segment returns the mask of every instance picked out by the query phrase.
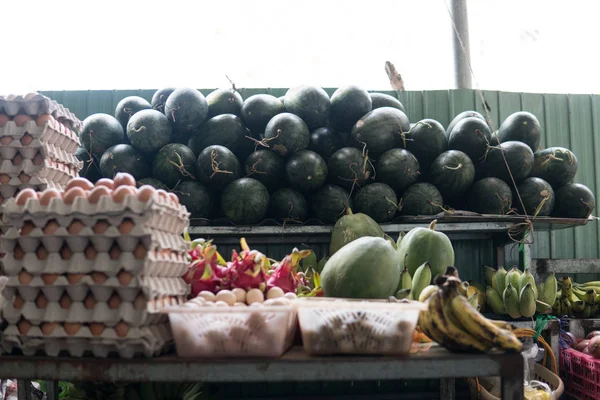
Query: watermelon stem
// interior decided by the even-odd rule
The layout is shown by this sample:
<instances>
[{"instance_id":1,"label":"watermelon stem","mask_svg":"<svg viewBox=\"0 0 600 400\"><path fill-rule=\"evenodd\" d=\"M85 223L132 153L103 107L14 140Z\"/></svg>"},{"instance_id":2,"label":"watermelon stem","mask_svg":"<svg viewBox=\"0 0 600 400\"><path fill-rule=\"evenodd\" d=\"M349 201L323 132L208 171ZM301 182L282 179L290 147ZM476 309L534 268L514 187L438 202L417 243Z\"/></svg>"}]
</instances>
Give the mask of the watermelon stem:
<instances>
[{"instance_id":1,"label":"watermelon stem","mask_svg":"<svg viewBox=\"0 0 600 400\"><path fill-rule=\"evenodd\" d=\"M445 165L444 164L443 168L453 170L457 170L461 169L463 165L461 164L463 163L459 163L456 167L452 167Z\"/></svg>"},{"instance_id":2,"label":"watermelon stem","mask_svg":"<svg viewBox=\"0 0 600 400\"><path fill-rule=\"evenodd\" d=\"M451 208L450 207L446 208L444 206L434 202L430 200L428 200L428 203L435 207L439 207L444 213L453 214L455 213L455 210Z\"/></svg>"},{"instance_id":3,"label":"watermelon stem","mask_svg":"<svg viewBox=\"0 0 600 400\"><path fill-rule=\"evenodd\" d=\"M168 162L177 168L182 175L182 176L186 176L191 178L196 181L196 178L186 169L184 164L182 158L177 151L173 151L174 154L177 158L177 163L169 159Z\"/></svg>"},{"instance_id":4,"label":"watermelon stem","mask_svg":"<svg viewBox=\"0 0 600 400\"><path fill-rule=\"evenodd\" d=\"M215 149L214 148L211 152L211 167L213 171L213 172L209 178L213 178L217 173L223 173L230 174L234 173L232 171L222 170L219 169L219 164L220 164L217 160L218 155Z\"/></svg>"},{"instance_id":5,"label":"watermelon stem","mask_svg":"<svg viewBox=\"0 0 600 400\"><path fill-rule=\"evenodd\" d=\"M414 126L409 129L409 131L405 132L401 130L400 133L403 142L403 146L406 150L407 145L406 142L409 141L413 141L413 139L407 139L406 136L411 134L412 130L417 126L423 124L421 125L426 125L427 127L431 129L432 128L430 124L426 122L420 121L414 125Z\"/></svg>"},{"instance_id":6,"label":"watermelon stem","mask_svg":"<svg viewBox=\"0 0 600 400\"><path fill-rule=\"evenodd\" d=\"M546 202L547 201L549 200L550 196L549 192L545 190L540 193L543 197L543 198L536 208L534 213L533 215L533 219L535 219L542 208Z\"/></svg>"},{"instance_id":7,"label":"watermelon stem","mask_svg":"<svg viewBox=\"0 0 600 400\"><path fill-rule=\"evenodd\" d=\"M400 210L401 206L401 202L402 200L397 204L386 196L385 195L385 200L394 205L397 210Z\"/></svg>"},{"instance_id":8,"label":"watermelon stem","mask_svg":"<svg viewBox=\"0 0 600 400\"><path fill-rule=\"evenodd\" d=\"M250 176L256 173L257 174L267 174L267 172L265 171L258 171L256 168L257 166L260 162L260 160L258 160L251 166L250 170L251 172L246 176Z\"/></svg>"},{"instance_id":9,"label":"watermelon stem","mask_svg":"<svg viewBox=\"0 0 600 400\"><path fill-rule=\"evenodd\" d=\"M260 145L266 148L270 148L269 143L268 145L269 142L278 138L279 138L281 131L279 128L277 131L277 135L271 138L264 138L261 140L256 139L250 136L247 136L245 137L253 141L258 145Z\"/></svg>"}]
</instances>

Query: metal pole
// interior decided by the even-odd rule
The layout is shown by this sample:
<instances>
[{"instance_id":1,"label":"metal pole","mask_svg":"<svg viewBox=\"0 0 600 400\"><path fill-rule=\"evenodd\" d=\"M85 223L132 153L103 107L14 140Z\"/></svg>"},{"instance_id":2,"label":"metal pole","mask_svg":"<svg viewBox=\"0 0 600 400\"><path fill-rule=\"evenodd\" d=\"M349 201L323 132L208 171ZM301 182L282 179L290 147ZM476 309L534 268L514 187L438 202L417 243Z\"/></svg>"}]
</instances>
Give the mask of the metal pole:
<instances>
[{"instance_id":1,"label":"metal pole","mask_svg":"<svg viewBox=\"0 0 600 400\"><path fill-rule=\"evenodd\" d=\"M455 81L457 89L472 89L471 72L469 66L470 58L469 32L467 6L467 0L451 0L452 15L456 32L453 28L453 42L455 65Z\"/></svg>"}]
</instances>

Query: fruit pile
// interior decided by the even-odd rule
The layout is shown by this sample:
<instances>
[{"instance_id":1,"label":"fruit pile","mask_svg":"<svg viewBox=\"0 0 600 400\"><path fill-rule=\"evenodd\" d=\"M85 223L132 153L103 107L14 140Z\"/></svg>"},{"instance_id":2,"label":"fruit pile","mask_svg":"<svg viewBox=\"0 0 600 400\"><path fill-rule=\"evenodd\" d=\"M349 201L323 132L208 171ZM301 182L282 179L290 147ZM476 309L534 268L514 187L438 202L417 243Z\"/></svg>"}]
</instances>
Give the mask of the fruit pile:
<instances>
[{"instance_id":1,"label":"fruit pile","mask_svg":"<svg viewBox=\"0 0 600 400\"><path fill-rule=\"evenodd\" d=\"M411 124L401 103L392 96L370 92L355 86L340 87L331 96L320 87L300 86L289 90L281 99L264 93L243 99L235 89L219 89L206 96L193 88L161 89L154 94L151 102L136 96L121 99L113 115L95 114L86 118L80 137L82 145L77 154L86 165L83 170L90 179L111 178L116 172L129 172L142 183L173 191L194 217L215 221L221 218L238 225L255 224L269 217L280 222L305 222L313 218L329 225L341 217L349 206L381 223L391 221L398 215L433 215L453 209L468 210L483 214L526 213L530 215L587 218L595 207L595 197L587 187L572 182L577 170L577 159L570 150L559 147L540 149L540 124L535 116L526 112L516 112L503 121L497 132L493 132L484 116L474 111L461 112L444 128L437 120L425 119ZM522 202L515 196L515 183Z\"/></svg>"},{"instance_id":2,"label":"fruit pile","mask_svg":"<svg viewBox=\"0 0 600 400\"><path fill-rule=\"evenodd\" d=\"M570 277L564 276L558 280L558 290L556 296L556 300L553 304L552 311L555 316L560 317L565 316L579 318L594 318L599 316L600 304L600 281L594 281L583 283L573 282Z\"/></svg>"},{"instance_id":3,"label":"fruit pile","mask_svg":"<svg viewBox=\"0 0 600 400\"><path fill-rule=\"evenodd\" d=\"M600 331L592 331L583 339L579 339L569 332L561 333L561 336L566 343L572 348L576 350L592 356L595 358L600 358Z\"/></svg>"}]
</instances>

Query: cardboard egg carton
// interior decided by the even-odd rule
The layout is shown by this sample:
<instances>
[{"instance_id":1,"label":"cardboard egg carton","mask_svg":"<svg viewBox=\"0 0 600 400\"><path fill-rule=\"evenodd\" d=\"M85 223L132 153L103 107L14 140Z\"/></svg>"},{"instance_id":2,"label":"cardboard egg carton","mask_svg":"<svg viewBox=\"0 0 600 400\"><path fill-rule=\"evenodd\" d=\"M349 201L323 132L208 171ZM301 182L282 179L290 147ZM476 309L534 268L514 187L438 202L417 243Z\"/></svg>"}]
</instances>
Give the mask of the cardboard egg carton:
<instances>
[{"instance_id":1,"label":"cardboard egg carton","mask_svg":"<svg viewBox=\"0 0 600 400\"><path fill-rule=\"evenodd\" d=\"M25 184L38 186L46 182L52 182L57 185L64 186L71 179L78 176L78 170L71 166L65 164L53 162L49 160L41 166L33 166L37 170L27 172L20 170L21 166L12 165L11 161L6 161L0 164L0 170L3 166L6 171L0 171L0 175L9 179L7 185L16 186Z\"/></svg>"},{"instance_id":2,"label":"cardboard egg carton","mask_svg":"<svg viewBox=\"0 0 600 400\"><path fill-rule=\"evenodd\" d=\"M115 328L105 328L100 335L93 335L88 326L82 326L74 335L68 335L63 325L56 324L51 333L44 335L40 327L32 325L25 335L21 333L16 325L9 325L4 332L2 346L6 353L21 352L28 357L41 353L48 356L57 357L60 353L65 353L72 357L80 357L91 354L95 357L104 358L115 353L122 358L132 358L136 356L150 357L157 355L171 347L173 341L170 329L167 324L160 324L139 328L130 328L125 337L118 336Z\"/></svg>"},{"instance_id":3,"label":"cardboard egg carton","mask_svg":"<svg viewBox=\"0 0 600 400\"><path fill-rule=\"evenodd\" d=\"M7 146L13 148L20 148L27 147L38 148L45 144L52 144L73 154L81 144L77 134L66 126L54 120L49 120L42 125L37 125L36 121L27 121L23 126L19 126L13 121L9 121L2 127L0 127L0 140L3 146ZM11 138L12 140L6 139Z\"/></svg>"},{"instance_id":4,"label":"cardboard egg carton","mask_svg":"<svg viewBox=\"0 0 600 400\"><path fill-rule=\"evenodd\" d=\"M57 164L62 164L71 168L77 171L82 170L83 162L78 160L74 155L53 145L45 144L38 148L28 147L17 148L0 146L0 173L35 172L43 167L55 166Z\"/></svg>"},{"instance_id":5,"label":"cardboard egg carton","mask_svg":"<svg viewBox=\"0 0 600 400\"><path fill-rule=\"evenodd\" d=\"M67 108L55 101L38 93L30 93L24 96L11 94L4 96L0 96L0 112L8 116L12 117L20 113L35 117L45 114L50 114L56 119L68 125L79 133L82 129L82 122Z\"/></svg>"}]
</instances>

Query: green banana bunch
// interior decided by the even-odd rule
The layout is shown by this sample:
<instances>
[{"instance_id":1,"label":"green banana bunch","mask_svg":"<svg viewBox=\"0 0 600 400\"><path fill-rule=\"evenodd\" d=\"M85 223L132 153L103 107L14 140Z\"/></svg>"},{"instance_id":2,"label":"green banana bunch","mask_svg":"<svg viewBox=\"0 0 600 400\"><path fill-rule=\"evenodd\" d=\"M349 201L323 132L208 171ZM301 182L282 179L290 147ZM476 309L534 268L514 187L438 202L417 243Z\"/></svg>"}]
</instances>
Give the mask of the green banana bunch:
<instances>
[{"instance_id":1,"label":"green banana bunch","mask_svg":"<svg viewBox=\"0 0 600 400\"><path fill-rule=\"evenodd\" d=\"M538 296L538 290L536 285L534 276L531 273L529 268L525 268L525 270L521 275L519 282L518 289L520 293L526 285L528 283L530 283L535 294L536 299Z\"/></svg>"},{"instance_id":2,"label":"green banana bunch","mask_svg":"<svg viewBox=\"0 0 600 400\"><path fill-rule=\"evenodd\" d=\"M428 262L426 262L419 266L416 270L412 279L412 287L411 296L413 300L417 300L424 288L430 285L432 277L431 268Z\"/></svg>"},{"instance_id":3,"label":"green banana bunch","mask_svg":"<svg viewBox=\"0 0 600 400\"><path fill-rule=\"evenodd\" d=\"M497 271L495 277L496 286L495 288L498 293L503 294L505 290L506 286L506 280L507 272L504 268L503 266L500 266Z\"/></svg>"},{"instance_id":4,"label":"green banana bunch","mask_svg":"<svg viewBox=\"0 0 600 400\"><path fill-rule=\"evenodd\" d=\"M494 289L490 286L487 286L486 291L486 301L488 305L494 313L499 314L506 314L506 310L504 306L503 300L499 293Z\"/></svg>"},{"instance_id":5,"label":"green banana bunch","mask_svg":"<svg viewBox=\"0 0 600 400\"><path fill-rule=\"evenodd\" d=\"M519 293L520 289L519 289L521 274L522 274L520 270L515 266L513 266L507 273L505 279L505 286L508 286L509 282Z\"/></svg>"},{"instance_id":6,"label":"green banana bunch","mask_svg":"<svg viewBox=\"0 0 600 400\"><path fill-rule=\"evenodd\" d=\"M558 288L558 283L554 271L548 275L543 283L540 288L539 296L539 300L545 303L550 305L554 305L557 298Z\"/></svg>"},{"instance_id":7,"label":"green banana bunch","mask_svg":"<svg viewBox=\"0 0 600 400\"><path fill-rule=\"evenodd\" d=\"M486 286L493 286L495 278L496 270L488 266L484 266L484 279Z\"/></svg>"},{"instance_id":8,"label":"green banana bunch","mask_svg":"<svg viewBox=\"0 0 600 400\"><path fill-rule=\"evenodd\" d=\"M503 293L503 302L506 310L509 316L514 319L517 319L521 317L520 309L519 294L516 288L512 286L509 282Z\"/></svg>"},{"instance_id":9,"label":"green banana bunch","mask_svg":"<svg viewBox=\"0 0 600 400\"><path fill-rule=\"evenodd\" d=\"M412 279L410 274L406 266L405 266L402 272L401 272L399 289L412 289Z\"/></svg>"},{"instance_id":10,"label":"green banana bunch","mask_svg":"<svg viewBox=\"0 0 600 400\"><path fill-rule=\"evenodd\" d=\"M533 288L534 286L528 281L521 291L519 295L519 312L523 317L530 318L535 314L536 310L536 295Z\"/></svg>"},{"instance_id":11,"label":"green banana bunch","mask_svg":"<svg viewBox=\"0 0 600 400\"><path fill-rule=\"evenodd\" d=\"M407 289L400 289L395 293L394 297L397 299L412 299L411 294L411 289L409 288Z\"/></svg>"}]
</instances>

